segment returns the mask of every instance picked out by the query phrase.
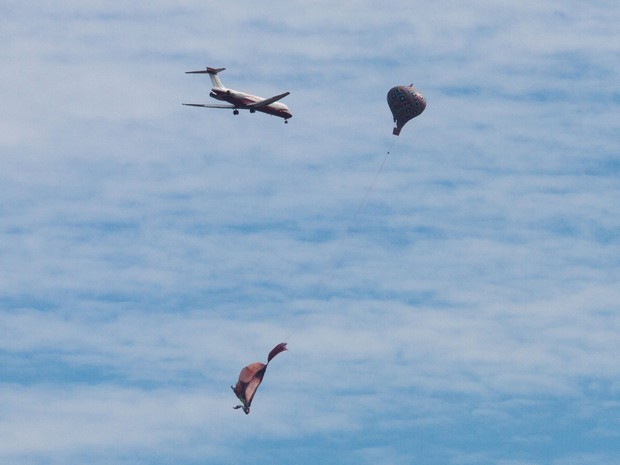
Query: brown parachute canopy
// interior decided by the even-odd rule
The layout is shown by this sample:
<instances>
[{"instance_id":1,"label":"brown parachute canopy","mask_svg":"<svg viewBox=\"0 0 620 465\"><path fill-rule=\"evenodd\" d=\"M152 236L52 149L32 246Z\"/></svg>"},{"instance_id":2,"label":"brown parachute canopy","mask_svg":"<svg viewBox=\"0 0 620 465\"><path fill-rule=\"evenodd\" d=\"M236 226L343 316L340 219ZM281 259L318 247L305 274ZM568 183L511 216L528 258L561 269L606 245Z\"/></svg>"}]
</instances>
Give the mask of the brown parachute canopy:
<instances>
[{"instance_id":1,"label":"brown parachute canopy","mask_svg":"<svg viewBox=\"0 0 620 465\"><path fill-rule=\"evenodd\" d=\"M257 390L262 381L268 365L271 360L279 353L287 350L286 347L287 343L283 342L276 346L269 352L267 364L256 362L248 365L241 370L236 385L231 387L235 394L242 403L232 408L236 409L242 408L245 414L249 414L252 401Z\"/></svg>"}]
</instances>

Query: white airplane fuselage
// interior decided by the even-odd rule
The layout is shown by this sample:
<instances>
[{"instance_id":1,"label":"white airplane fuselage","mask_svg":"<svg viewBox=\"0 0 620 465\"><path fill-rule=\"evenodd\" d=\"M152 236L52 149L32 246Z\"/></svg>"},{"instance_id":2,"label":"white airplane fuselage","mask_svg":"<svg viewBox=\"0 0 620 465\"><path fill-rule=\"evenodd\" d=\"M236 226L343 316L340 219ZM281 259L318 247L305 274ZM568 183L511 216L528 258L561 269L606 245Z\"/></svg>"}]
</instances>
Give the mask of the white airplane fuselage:
<instances>
[{"instance_id":1,"label":"white airplane fuselage","mask_svg":"<svg viewBox=\"0 0 620 465\"><path fill-rule=\"evenodd\" d=\"M216 100L225 101L237 108L241 109L245 109L255 103L265 100L264 98L243 92L223 87L213 87L209 95ZM280 117L286 119L292 118L292 114L287 106L280 102L274 102L267 105L249 109L252 113L257 111Z\"/></svg>"}]
</instances>

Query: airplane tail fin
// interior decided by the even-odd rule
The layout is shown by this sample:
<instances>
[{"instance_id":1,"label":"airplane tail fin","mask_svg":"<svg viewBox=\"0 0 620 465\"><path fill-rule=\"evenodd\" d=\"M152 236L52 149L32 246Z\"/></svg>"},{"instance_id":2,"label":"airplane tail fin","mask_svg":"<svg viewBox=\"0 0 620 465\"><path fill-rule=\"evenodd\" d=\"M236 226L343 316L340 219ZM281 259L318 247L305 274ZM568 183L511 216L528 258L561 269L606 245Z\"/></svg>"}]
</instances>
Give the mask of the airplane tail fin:
<instances>
[{"instance_id":1,"label":"airplane tail fin","mask_svg":"<svg viewBox=\"0 0 620 465\"><path fill-rule=\"evenodd\" d=\"M225 88L220 79L218 73L225 70L227 68L215 68L207 67L206 70L192 71L186 72L186 74L208 74L212 82L213 87Z\"/></svg>"}]
</instances>

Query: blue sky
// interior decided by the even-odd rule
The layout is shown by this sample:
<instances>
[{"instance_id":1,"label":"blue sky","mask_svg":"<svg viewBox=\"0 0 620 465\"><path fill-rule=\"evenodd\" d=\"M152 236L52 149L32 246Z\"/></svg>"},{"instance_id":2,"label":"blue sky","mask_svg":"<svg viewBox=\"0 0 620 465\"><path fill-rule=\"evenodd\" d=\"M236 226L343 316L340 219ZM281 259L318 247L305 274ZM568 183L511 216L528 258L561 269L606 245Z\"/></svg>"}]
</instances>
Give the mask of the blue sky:
<instances>
[{"instance_id":1,"label":"blue sky","mask_svg":"<svg viewBox=\"0 0 620 465\"><path fill-rule=\"evenodd\" d=\"M197 464L614 465L620 461L620 285L620 114L620 6L614 1L395 2L378 8L376 2L185 2L6 2L2 7L0 91L0 462L10 464ZM181 107L181 102L208 102L209 79L183 73L208 66L228 68L221 76L227 86L265 96L291 91L285 100L294 114L288 125L267 115ZM274 359L248 417L231 408L237 402L229 388L244 364L265 359L269 349L286 339L290 350ZM426 95L428 109L396 136L385 100L388 88L412 83ZM388 157L362 211L357 211L388 150Z\"/></svg>"}]
</instances>

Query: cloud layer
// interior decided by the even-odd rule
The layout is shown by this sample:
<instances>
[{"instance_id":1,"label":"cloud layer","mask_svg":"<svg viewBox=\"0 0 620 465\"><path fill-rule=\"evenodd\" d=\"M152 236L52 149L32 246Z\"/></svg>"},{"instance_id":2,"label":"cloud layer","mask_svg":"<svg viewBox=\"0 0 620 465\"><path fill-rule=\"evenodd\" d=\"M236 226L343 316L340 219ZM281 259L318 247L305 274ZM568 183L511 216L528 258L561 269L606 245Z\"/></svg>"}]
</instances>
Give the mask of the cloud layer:
<instances>
[{"instance_id":1,"label":"cloud layer","mask_svg":"<svg viewBox=\"0 0 620 465\"><path fill-rule=\"evenodd\" d=\"M381 8L362 2L270 2L256 6L192 1L111 6L106 2L64 2L51 6L17 3L3 7L6 24L2 46L0 145L0 317L0 460L17 464L139 464L256 463L525 464L618 463L619 330L619 290L618 73L620 8L614 3L478 2L396 3ZM206 66L225 66L225 85L265 96L288 90L293 117L287 127L277 118L181 107L181 101L208 101L208 80L182 73ZM264 359L271 346L288 339L290 350L273 361L249 417L231 409L236 401L228 388L244 364ZM392 85L415 83L427 97L427 110L395 139L384 95Z\"/></svg>"}]
</instances>

